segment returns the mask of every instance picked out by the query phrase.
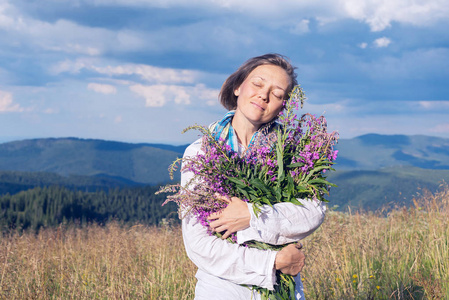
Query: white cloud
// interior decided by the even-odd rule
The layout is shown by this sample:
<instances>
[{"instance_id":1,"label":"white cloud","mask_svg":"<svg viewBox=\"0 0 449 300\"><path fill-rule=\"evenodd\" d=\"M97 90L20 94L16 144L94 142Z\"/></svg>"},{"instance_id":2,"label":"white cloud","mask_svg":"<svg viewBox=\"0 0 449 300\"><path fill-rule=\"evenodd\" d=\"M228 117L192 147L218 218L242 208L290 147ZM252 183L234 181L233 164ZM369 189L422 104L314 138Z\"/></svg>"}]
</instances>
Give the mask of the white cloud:
<instances>
[{"instance_id":1,"label":"white cloud","mask_svg":"<svg viewBox=\"0 0 449 300\"><path fill-rule=\"evenodd\" d=\"M14 25L14 20L11 16L11 10L13 10L13 8L10 4L5 1L1 1L0 4L0 28L8 29L9 28Z\"/></svg>"},{"instance_id":2,"label":"white cloud","mask_svg":"<svg viewBox=\"0 0 449 300\"><path fill-rule=\"evenodd\" d=\"M199 101L204 100L204 103L208 105L213 105L217 103L217 99L218 91L216 90L210 89L201 84L194 86L162 85L163 84L144 86L146 85L137 84L130 86L130 90L139 96L144 98L146 102L145 103L147 107L161 107L172 101L178 104L188 105L192 103L192 99Z\"/></svg>"},{"instance_id":3,"label":"white cloud","mask_svg":"<svg viewBox=\"0 0 449 300\"><path fill-rule=\"evenodd\" d=\"M54 23L50 23L26 17L17 14L14 19L10 21L9 32L10 36L13 37L16 42L25 40L27 44L31 44L42 49L59 52L97 56L101 54L112 45L116 42L116 47L120 47L120 43L116 40L116 33L107 29L86 27L67 20L59 20Z\"/></svg>"},{"instance_id":4,"label":"white cloud","mask_svg":"<svg viewBox=\"0 0 449 300\"><path fill-rule=\"evenodd\" d=\"M114 86L106 84L90 83L87 85L88 90L96 91L94 92L105 94L116 94L117 90Z\"/></svg>"},{"instance_id":5,"label":"white cloud","mask_svg":"<svg viewBox=\"0 0 449 300\"><path fill-rule=\"evenodd\" d=\"M369 62L364 61L352 56L346 63L352 66L370 78L377 80L385 81L410 80L421 80L424 78L447 78L449 67L449 49L443 48L426 48L413 51L403 52L395 56L383 56L376 60Z\"/></svg>"},{"instance_id":6,"label":"white cloud","mask_svg":"<svg viewBox=\"0 0 449 300\"><path fill-rule=\"evenodd\" d=\"M53 74L58 74L66 72L73 73L79 73L83 70L88 70L109 78L97 78L97 80L114 82L114 84L127 85L132 92L145 99L147 107L159 107L164 106L167 102L172 101L178 104L191 104L191 99L199 100L208 105L216 105L219 91L215 89L208 88L203 83L195 83L215 75L208 73L185 69L163 68L140 64L111 65L105 64L94 58L84 58L73 61L66 60L58 63L50 68ZM94 83L88 83L88 89L101 93L108 94L116 93L116 89L113 85ZM139 82L136 77L140 78L144 83ZM123 80L123 76L130 79Z\"/></svg>"},{"instance_id":7,"label":"white cloud","mask_svg":"<svg viewBox=\"0 0 449 300\"><path fill-rule=\"evenodd\" d=\"M158 53L174 49L183 49L187 51L203 51L212 45L226 53L239 50L236 45L244 45L250 47L259 41L257 33L248 34L225 24L220 26L215 21L206 19L177 26L158 27L148 30L113 29L85 26L62 18L54 22L47 22L31 18L29 15L24 15L15 7L13 0L1 0L0 5L0 28L6 29L6 33L12 42L18 44L26 44L32 47L53 51L96 57L108 53L112 53L144 50L149 52ZM211 11L218 19L228 16L244 16L256 22L262 20L265 26L277 27L281 24L288 24L285 28L295 34L304 34L310 31L310 20L315 19L322 23L328 23L348 19L354 19L368 24L372 31L381 31L391 26L394 22L419 26L428 26L448 19L449 11L449 0L428 0L424 1L406 0L286 0L281 3L269 0L229 0L225 1L197 0L190 1L176 0L159 0L155 1L139 0L85 0L71 1L65 0L66 5L76 7L103 6L140 7L147 9L154 7L167 8L186 8L202 11L205 17ZM42 0L42 5L52 6L56 2L64 2L64 0Z\"/></svg>"},{"instance_id":8,"label":"white cloud","mask_svg":"<svg viewBox=\"0 0 449 300\"><path fill-rule=\"evenodd\" d=\"M433 133L437 133L441 134L442 133L449 134L449 123L441 123L443 124L439 124L434 127L430 129L428 130Z\"/></svg>"},{"instance_id":9,"label":"white cloud","mask_svg":"<svg viewBox=\"0 0 449 300\"><path fill-rule=\"evenodd\" d=\"M310 21L306 19L304 19L299 22L291 29L291 33L301 35L310 32L309 25Z\"/></svg>"},{"instance_id":10,"label":"white cloud","mask_svg":"<svg viewBox=\"0 0 449 300\"><path fill-rule=\"evenodd\" d=\"M192 93L194 98L200 100L205 100L207 105L212 106L217 105L218 103L218 97L219 91L215 89L212 89L208 88L203 84L197 84L193 89Z\"/></svg>"},{"instance_id":11,"label":"white cloud","mask_svg":"<svg viewBox=\"0 0 449 300\"><path fill-rule=\"evenodd\" d=\"M66 52L83 54L93 56L97 56L103 53L102 52L99 48L92 47L87 45L82 45L75 43L76 44L70 43L65 44L65 49L57 48L53 48L56 50L65 50Z\"/></svg>"},{"instance_id":12,"label":"white cloud","mask_svg":"<svg viewBox=\"0 0 449 300\"><path fill-rule=\"evenodd\" d=\"M59 110L52 108L48 108L43 111L45 114L55 114L59 112Z\"/></svg>"},{"instance_id":13,"label":"white cloud","mask_svg":"<svg viewBox=\"0 0 449 300\"><path fill-rule=\"evenodd\" d=\"M209 88L201 83L194 84L199 80L210 77L211 74L192 70L182 69L163 68L139 64L111 65L104 66L96 59L88 59L79 59L75 61L63 61L51 67L52 74L57 74L66 72L75 73L79 73L84 69L111 77L137 76L145 82L152 84L150 85L145 85L133 80L124 80L108 78L117 84L128 85L130 90L146 100L146 106L151 107L157 107L164 106L167 102L172 101L179 104L191 104L191 99L204 100L207 105L216 105L219 90ZM116 87L107 84L89 83L88 89L105 94L111 94L116 92ZM101 81L106 78L100 78ZM186 84L181 86L180 84Z\"/></svg>"},{"instance_id":14,"label":"white cloud","mask_svg":"<svg viewBox=\"0 0 449 300\"><path fill-rule=\"evenodd\" d=\"M91 27L78 24L76 22L63 19L59 19L55 22L47 22L33 18L28 15L23 15L16 7L4 0L0 5L0 28L5 29L4 36L8 37L11 43L32 45L37 49L41 49L59 52L92 56L98 56L108 52L116 52L143 49L147 43L144 35L127 29L119 30L97 27ZM55 4L47 3L50 7ZM73 3L67 3L67 5L73 5Z\"/></svg>"},{"instance_id":15,"label":"white cloud","mask_svg":"<svg viewBox=\"0 0 449 300\"><path fill-rule=\"evenodd\" d=\"M117 124L122 122L122 117L123 116L119 115L115 117L114 122L115 123Z\"/></svg>"},{"instance_id":16,"label":"white cloud","mask_svg":"<svg viewBox=\"0 0 449 300\"><path fill-rule=\"evenodd\" d=\"M21 112L25 110L20 106L21 105L13 103L13 98L12 94L8 92L0 91L0 113L5 112Z\"/></svg>"},{"instance_id":17,"label":"white cloud","mask_svg":"<svg viewBox=\"0 0 449 300\"><path fill-rule=\"evenodd\" d=\"M368 24L372 31L381 31L391 26L395 22L417 26L427 26L446 19L449 14L449 2L445 0L429 0L423 1L407 0L287 0L280 2L269 0L230 0L222 1L198 0L186 2L182 0L160 0L156 1L136 0L94 0L96 5L122 5L129 6L170 8L175 7L194 7L198 9L217 11L218 8L226 13L235 14L239 13L249 17L263 17L270 16L270 20L276 22L290 18L306 18L311 15L326 23L346 18L350 18L362 21Z\"/></svg>"},{"instance_id":18,"label":"white cloud","mask_svg":"<svg viewBox=\"0 0 449 300\"><path fill-rule=\"evenodd\" d=\"M381 31L391 26L391 22L395 22L419 26L427 26L441 20L446 20L449 13L449 2L445 0L428 0L424 1L404 0L340 0L348 17L366 22L370 27L372 31Z\"/></svg>"},{"instance_id":19,"label":"white cloud","mask_svg":"<svg viewBox=\"0 0 449 300\"><path fill-rule=\"evenodd\" d=\"M435 110L448 109L449 107L449 101L419 101L418 103L420 107L424 108L425 109L437 109Z\"/></svg>"},{"instance_id":20,"label":"white cloud","mask_svg":"<svg viewBox=\"0 0 449 300\"><path fill-rule=\"evenodd\" d=\"M388 47L391 42L391 39L390 39L386 37L382 37L377 39L374 41L374 46L378 48L387 47Z\"/></svg>"},{"instance_id":21,"label":"white cloud","mask_svg":"<svg viewBox=\"0 0 449 300\"><path fill-rule=\"evenodd\" d=\"M179 83L190 84L195 82L202 74L201 72L185 69L163 68L140 64L108 65L104 66L105 63L103 63L96 59L87 58L82 58L74 61L66 60L57 63L49 68L50 72L55 75L66 72L77 74L84 69L108 76L138 76L143 80L150 83Z\"/></svg>"},{"instance_id":22,"label":"white cloud","mask_svg":"<svg viewBox=\"0 0 449 300\"><path fill-rule=\"evenodd\" d=\"M190 97L183 86L165 85L156 85L146 86L138 84L136 85L130 86L130 90L135 93L144 98L145 98L147 108L148 107L161 107L165 105L168 101L173 100L178 104L190 104Z\"/></svg>"},{"instance_id":23,"label":"white cloud","mask_svg":"<svg viewBox=\"0 0 449 300\"><path fill-rule=\"evenodd\" d=\"M67 72L75 74L79 73L82 69L88 69L93 63L93 61L92 61L85 58L81 59L77 59L76 61L72 61L67 59L63 61L61 61L49 67L49 71L52 75L56 75Z\"/></svg>"},{"instance_id":24,"label":"white cloud","mask_svg":"<svg viewBox=\"0 0 449 300\"><path fill-rule=\"evenodd\" d=\"M175 49L196 52L204 52L212 45L227 55L241 52L242 48L253 49L263 37L260 31L255 30L250 35L227 24L222 24L207 18L181 25L159 26L143 31L125 28L119 29L103 27L91 27L63 19L52 22L42 21L23 14L15 7L13 0L1 0L0 5L0 28L5 29L2 33L11 44L24 45L31 49L41 49L78 55L97 57L106 54L114 54L132 51L145 51L158 54ZM99 5L149 8L154 7L163 7L167 8L186 7L202 10L205 16L212 10L219 20L229 15L246 15L254 25L262 19L265 26L281 27L295 34L304 34L310 32L310 24L314 19L323 22L333 22L346 19L355 19L368 24L373 31L382 31L394 22L423 26L429 25L440 20L446 20L449 13L449 0L428 0L421 3L411 0L306 0L302 1L288 0L279 3L267 0L251 0L245 1L235 0L221 1L199 0L186 2L179 0L156 1L136 0L96 0L93 5L91 0L82 0L75 2L65 0L68 6L88 7L94 5ZM152 83L169 83L173 80L161 81L153 76L154 70L137 70L135 66L122 71L126 74L137 74ZM42 0L43 5L51 6L64 0ZM62 64L51 69L55 74L68 68ZM98 72L111 72L117 75L120 70L108 69L99 69ZM189 75L177 74L185 77L175 82L184 82ZM384 42L381 47L389 46ZM77 66L78 71L83 66Z\"/></svg>"},{"instance_id":25,"label":"white cloud","mask_svg":"<svg viewBox=\"0 0 449 300\"><path fill-rule=\"evenodd\" d=\"M428 101L420 101L419 104L422 108L428 109L432 107L432 102Z\"/></svg>"},{"instance_id":26,"label":"white cloud","mask_svg":"<svg viewBox=\"0 0 449 300\"><path fill-rule=\"evenodd\" d=\"M361 42L358 46L362 49L363 49L367 48L368 44L364 42L362 44Z\"/></svg>"},{"instance_id":27,"label":"white cloud","mask_svg":"<svg viewBox=\"0 0 449 300\"><path fill-rule=\"evenodd\" d=\"M159 26L143 31L138 28L134 30L125 27L121 29L111 28L106 24L102 27L98 26L92 27L84 25L73 20L59 19L55 22L48 22L24 15L14 9L13 13L0 12L0 28L6 28L6 36L11 43L28 45L36 50L40 49L77 55L86 55L94 57L109 54L117 54L133 51L142 51L156 53L160 53L174 49L182 49L186 51L203 51L213 45L219 49L232 48L239 44L248 43L248 34L221 24L213 20L202 20L181 25ZM135 2L104 1L100 4L111 6L118 5L128 7L144 5L148 8L156 5L143 3L149 1ZM50 9L55 5L51 0L42 0L44 6L47 1L51 15L56 13ZM80 1L79 6L89 8L93 4L89 1ZM176 6L186 6L181 3L175 3ZM73 6L73 3L67 2L67 6ZM188 3L189 7L196 4ZM125 12L124 18L128 17Z\"/></svg>"},{"instance_id":28,"label":"white cloud","mask_svg":"<svg viewBox=\"0 0 449 300\"><path fill-rule=\"evenodd\" d=\"M125 64L127 65L100 67L93 67L91 68L101 74L112 76L114 75L118 76L123 75L137 75L148 82L167 83L193 83L197 76L198 72L193 71L189 70L180 70L168 68L162 68L146 65Z\"/></svg>"}]
</instances>

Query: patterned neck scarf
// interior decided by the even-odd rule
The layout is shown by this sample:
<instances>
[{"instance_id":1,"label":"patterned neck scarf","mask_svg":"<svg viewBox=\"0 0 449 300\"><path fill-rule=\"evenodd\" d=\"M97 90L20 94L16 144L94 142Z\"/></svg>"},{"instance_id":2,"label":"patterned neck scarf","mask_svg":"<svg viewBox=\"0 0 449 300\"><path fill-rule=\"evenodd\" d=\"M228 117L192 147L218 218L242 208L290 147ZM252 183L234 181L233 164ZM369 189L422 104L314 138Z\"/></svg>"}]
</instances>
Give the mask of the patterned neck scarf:
<instances>
[{"instance_id":1,"label":"patterned neck scarf","mask_svg":"<svg viewBox=\"0 0 449 300\"><path fill-rule=\"evenodd\" d=\"M216 140L223 140L231 147L232 151L242 154L245 151L241 151L241 147L234 129L231 124L233 118L235 114L235 110L231 110L224 116L222 120L212 123L209 127L210 131L212 132ZM255 132L251 138L250 142L246 151L249 151L254 145L270 147L276 139L277 136L275 130L281 125L274 120L261 126L258 131Z\"/></svg>"}]
</instances>

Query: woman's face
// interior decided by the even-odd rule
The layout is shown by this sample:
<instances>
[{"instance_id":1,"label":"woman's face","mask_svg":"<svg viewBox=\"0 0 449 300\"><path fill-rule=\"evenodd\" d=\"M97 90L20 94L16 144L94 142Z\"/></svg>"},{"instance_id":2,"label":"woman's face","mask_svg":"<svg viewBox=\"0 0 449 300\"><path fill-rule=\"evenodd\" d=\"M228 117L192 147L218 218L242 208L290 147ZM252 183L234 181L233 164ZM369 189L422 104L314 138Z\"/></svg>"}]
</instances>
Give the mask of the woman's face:
<instances>
[{"instance_id":1,"label":"woman's face","mask_svg":"<svg viewBox=\"0 0 449 300\"><path fill-rule=\"evenodd\" d=\"M279 113L282 109L285 94L291 80L285 70L278 66L272 65L262 65L255 68L234 92L237 97L237 103L236 116L241 115L253 124L258 127L273 120Z\"/></svg>"}]
</instances>

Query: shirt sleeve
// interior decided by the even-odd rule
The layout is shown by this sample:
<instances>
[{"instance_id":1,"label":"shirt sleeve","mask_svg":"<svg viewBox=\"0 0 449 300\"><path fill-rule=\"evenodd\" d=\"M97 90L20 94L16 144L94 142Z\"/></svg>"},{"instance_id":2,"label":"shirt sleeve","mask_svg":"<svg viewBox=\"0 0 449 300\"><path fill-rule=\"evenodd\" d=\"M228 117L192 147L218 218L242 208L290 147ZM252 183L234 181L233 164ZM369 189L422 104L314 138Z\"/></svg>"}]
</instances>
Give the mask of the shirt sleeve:
<instances>
[{"instance_id":1,"label":"shirt sleeve","mask_svg":"<svg viewBox=\"0 0 449 300\"><path fill-rule=\"evenodd\" d=\"M269 250L260 250L241 246L237 244L233 244L209 234L206 228L193 216L187 213L182 220L182 229L184 242L187 254L198 268L210 274L237 284L254 285L273 290L276 281L274 265L277 252ZM199 152L201 142L197 141L187 148L184 157L194 156ZM192 178L192 173L186 171L181 174L181 184L184 185Z\"/></svg>"},{"instance_id":2,"label":"shirt sleeve","mask_svg":"<svg viewBox=\"0 0 449 300\"><path fill-rule=\"evenodd\" d=\"M239 244L243 243L250 240L254 240L275 245L279 245L297 241L303 239L315 231L321 225L324 220L326 210L326 206L320 201L316 200L298 199L303 205L298 205L291 203L279 203L272 206L264 205L257 217L254 212L252 204L248 204L248 208L251 215L250 226L246 229L237 232L237 240Z\"/></svg>"},{"instance_id":3,"label":"shirt sleeve","mask_svg":"<svg viewBox=\"0 0 449 300\"><path fill-rule=\"evenodd\" d=\"M183 237L187 255L198 268L210 274L237 284L254 285L272 290L276 281L274 265L277 251L261 250L246 247L230 243L228 241L209 235L206 228L199 223L194 216L188 215L182 219L182 227Z\"/></svg>"}]
</instances>

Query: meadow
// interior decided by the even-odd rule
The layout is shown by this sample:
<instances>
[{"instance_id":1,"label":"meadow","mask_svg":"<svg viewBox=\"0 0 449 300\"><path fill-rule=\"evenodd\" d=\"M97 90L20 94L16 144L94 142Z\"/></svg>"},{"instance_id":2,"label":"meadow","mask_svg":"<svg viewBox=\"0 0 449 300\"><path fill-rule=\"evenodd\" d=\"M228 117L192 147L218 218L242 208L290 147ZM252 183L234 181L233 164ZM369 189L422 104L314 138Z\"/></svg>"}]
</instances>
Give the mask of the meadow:
<instances>
[{"instance_id":1,"label":"meadow","mask_svg":"<svg viewBox=\"0 0 449 300\"><path fill-rule=\"evenodd\" d=\"M161 226L127 225L111 222L103 226L93 224L79 227L70 226L42 229L37 233L3 233L0 242L0 299L193 299L196 269L185 254L179 226ZM307 258L305 267L302 273L307 299L449 299L449 190L447 186L434 194L424 192L415 200L412 207L397 207L387 211L346 213L330 211L321 227L303 242Z\"/></svg>"}]
</instances>

